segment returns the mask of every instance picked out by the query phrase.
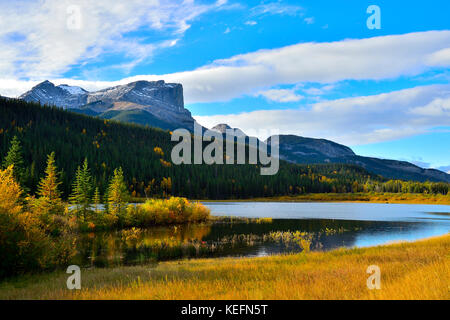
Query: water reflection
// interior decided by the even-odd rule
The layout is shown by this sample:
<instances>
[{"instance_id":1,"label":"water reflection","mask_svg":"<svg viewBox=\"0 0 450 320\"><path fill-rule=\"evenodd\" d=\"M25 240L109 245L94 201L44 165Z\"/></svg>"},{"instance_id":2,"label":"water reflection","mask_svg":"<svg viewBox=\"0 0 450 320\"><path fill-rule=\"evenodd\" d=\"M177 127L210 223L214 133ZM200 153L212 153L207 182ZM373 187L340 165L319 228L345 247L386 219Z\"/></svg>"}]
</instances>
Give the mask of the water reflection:
<instances>
[{"instance_id":1,"label":"water reflection","mask_svg":"<svg viewBox=\"0 0 450 320\"><path fill-rule=\"evenodd\" d=\"M96 266L129 265L156 261L186 258L230 256L262 256L272 254L303 251L301 247L294 245L289 246L265 239L272 232L305 231L312 235L311 240L311 250L328 250L341 247L363 246L377 244L382 240L387 241L402 239L409 239L429 229L433 225L413 222L387 222L334 220L330 219L312 220L288 219L279 220L275 219L272 223L260 224L252 222L224 223L167 227L161 227L143 230L135 240L125 240L121 231L83 235L78 241L78 262L84 266ZM327 234L326 230L334 230Z\"/></svg>"}]
</instances>

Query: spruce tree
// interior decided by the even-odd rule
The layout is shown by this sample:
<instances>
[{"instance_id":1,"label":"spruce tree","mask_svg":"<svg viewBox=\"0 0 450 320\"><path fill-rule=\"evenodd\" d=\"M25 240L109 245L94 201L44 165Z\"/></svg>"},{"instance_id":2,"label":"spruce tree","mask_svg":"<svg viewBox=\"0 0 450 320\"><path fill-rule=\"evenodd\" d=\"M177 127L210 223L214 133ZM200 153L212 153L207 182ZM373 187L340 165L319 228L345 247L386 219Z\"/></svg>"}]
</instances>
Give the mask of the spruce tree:
<instances>
[{"instance_id":1,"label":"spruce tree","mask_svg":"<svg viewBox=\"0 0 450 320\"><path fill-rule=\"evenodd\" d=\"M80 217L81 217L86 221L86 217L90 210L91 206L91 195L93 187L92 182L92 177L89 170L88 163L87 159L85 159L82 167L78 167L76 172L75 179L72 190L72 193L69 198L70 203L74 205L73 211Z\"/></svg>"},{"instance_id":2,"label":"spruce tree","mask_svg":"<svg viewBox=\"0 0 450 320\"><path fill-rule=\"evenodd\" d=\"M108 210L110 214L116 215L120 219L126 208L129 198L128 189L124 180L123 172L121 167L114 170L114 174L111 180L108 188L107 197Z\"/></svg>"},{"instance_id":3,"label":"spruce tree","mask_svg":"<svg viewBox=\"0 0 450 320\"><path fill-rule=\"evenodd\" d=\"M11 141L11 145L9 150L3 162L3 168L6 169L12 165L13 167L13 175L16 181L20 183L23 188L26 178L25 173L24 162L22 154L22 148L19 139L15 135Z\"/></svg>"},{"instance_id":4,"label":"spruce tree","mask_svg":"<svg viewBox=\"0 0 450 320\"><path fill-rule=\"evenodd\" d=\"M41 179L41 180L38 186L39 208L43 214L57 214L61 215L64 211L64 205L62 201L60 192L58 188L61 183L59 180L57 169L55 162L55 154L53 151L48 157L47 162L47 166L45 172L45 177Z\"/></svg>"}]
</instances>

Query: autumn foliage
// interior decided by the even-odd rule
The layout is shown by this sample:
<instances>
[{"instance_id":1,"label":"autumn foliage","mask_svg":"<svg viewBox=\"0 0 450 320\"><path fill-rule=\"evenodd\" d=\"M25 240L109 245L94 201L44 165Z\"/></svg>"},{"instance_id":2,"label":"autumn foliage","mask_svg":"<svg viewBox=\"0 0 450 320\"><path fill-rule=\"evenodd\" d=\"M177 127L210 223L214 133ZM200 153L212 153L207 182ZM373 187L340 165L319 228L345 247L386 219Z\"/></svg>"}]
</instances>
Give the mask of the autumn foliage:
<instances>
[{"instance_id":1,"label":"autumn foliage","mask_svg":"<svg viewBox=\"0 0 450 320\"><path fill-rule=\"evenodd\" d=\"M71 248L64 242L65 238L53 239L46 231L45 225L39 216L28 210L27 206L22 203L22 190L18 182L14 178L12 165L4 170L0 170L0 275L0 279L9 276L26 272L52 268L61 263L65 263L72 255Z\"/></svg>"}]
</instances>

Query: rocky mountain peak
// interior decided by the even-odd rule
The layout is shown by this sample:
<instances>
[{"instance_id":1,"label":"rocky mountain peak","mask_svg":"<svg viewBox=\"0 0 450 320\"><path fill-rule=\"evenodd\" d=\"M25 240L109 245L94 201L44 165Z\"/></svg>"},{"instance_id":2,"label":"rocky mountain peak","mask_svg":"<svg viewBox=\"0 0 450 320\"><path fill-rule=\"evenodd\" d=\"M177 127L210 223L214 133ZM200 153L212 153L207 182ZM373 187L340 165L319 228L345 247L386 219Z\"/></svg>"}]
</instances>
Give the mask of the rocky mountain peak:
<instances>
[{"instance_id":1,"label":"rocky mountain peak","mask_svg":"<svg viewBox=\"0 0 450 320\"><path fill-rule=\"evenodd\" d=\"M167 83L163 80L155 81L146 81L143 80L108 88L91 93L88 98L88 103L92 103L100 100L107 103L110 103L114 101L125 101L145 106L151 106L169 108L181 111L184 109L183 89L181 84Z\"/></svg>"},{"instance_id":2,"label":"rocky mountain peak","mask_svg":"<svg viewBox=\"0 0 450 320\"><path fill-rule=\"evenodd\" d=\"M34 102L38 102L42 104L58 106L64 108L77 108L82 105L86 103L87 95L87 91L81 88L77 87L71 87L67 85L55 86L52 82L45 80L35 86L29 91L21 95L19 98L27 101Z\"/></svg>"},{"instance_id":3,"label":"rocky mountain peak","mask_svg":"<svg viewBox=\"0 0 450 320\"><path fill-rule=\"evenodd\" d=\"M226 131L229 130L233 130L233 135L236 136L246 136L246 135L243 131L238 128L233 128L231 127L227 124L222 123L217 125L212 128L211 129L211 130L219 132L223 134L226 134Z\"/></svg>"},{"instance_id":4,"label":"rocky mountain peak","mask_svg":"<svg viewBox=\"0 0 450 320\"><path fill-rule=\"evenodd\" d=\"M212 127L211 131L212 130L217 131L222 133L226 133L227 128L228 129L232 129L231 128L229 125L225 124L217 124L216 126Z\"/></svg>"},{"instance_id":5,"label":"rocky mountain peak","mask_svg":"<svg viewBox=\"0 0 450 320\"><path fill-rule=\"evenodd\" d=\"M142 80L112 87L93 92L89 92L80 87L63 84L56 86L47 80L40 83L19 97L25 101L36 102L43 104L56 106L70 109L74 111L79 111L85 114L102 116L105 112L109 118L113 114L121 119L120 113L135 114L141 114L141 119L153 119L151 124L158 123L164 123L164 128L187 128L192 130L194 121L189 111L184 108L183 88L181 84L173 83L167 83L163 80L153 81L148 81Z\"/></svg>"},{"instance_id":6,"label":"rocky mountain peak","mask_svg":"<svg viewBox=\"0 0 450 320\"><path fill-rule=\"evenodd\" d=\"M66 91L70 94L78 95L81 94L86 94L89 92L84 89L80 87L76 86L70 86L66 84L62 84L58 86L56 86Z\"/></svg>"}]
</instances>

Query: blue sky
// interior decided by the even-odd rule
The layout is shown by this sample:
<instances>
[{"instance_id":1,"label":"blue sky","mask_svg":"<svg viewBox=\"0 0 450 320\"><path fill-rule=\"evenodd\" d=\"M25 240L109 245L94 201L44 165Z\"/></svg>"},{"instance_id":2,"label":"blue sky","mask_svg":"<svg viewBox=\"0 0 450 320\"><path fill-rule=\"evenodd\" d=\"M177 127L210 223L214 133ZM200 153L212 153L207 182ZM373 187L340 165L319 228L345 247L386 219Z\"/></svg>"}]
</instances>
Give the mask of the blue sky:
<instances>
[{"instance_id":1,"label":"blue sky","mask_svg":"<svg viewBox=\"0 0 450 320\"><path fill-rule=\"evenodd\" d=\"M282 132L329 139L351 146L358 154L411 161L425 167L435 167L450 172L450 22L448 18L450 2L441 0L417 1L308 0L302 1L224 1L148 1L130 0L125 6L109 1L20 1L0 4L0 73L0 94L15 96L44 79L81 86L92 90L139 79L175 81L182 83L185 89L186 106L200 123L210 126L222 121L249 131L273 128ZM369 5L377 5L381 11L381 29L368 30L366 22L370 15L366 11Z\"/></svg>"}]
</instances>

